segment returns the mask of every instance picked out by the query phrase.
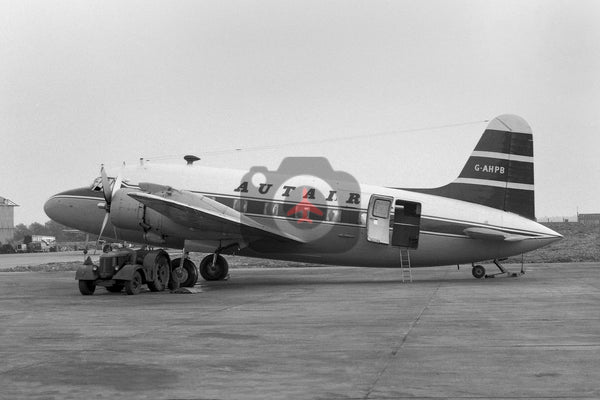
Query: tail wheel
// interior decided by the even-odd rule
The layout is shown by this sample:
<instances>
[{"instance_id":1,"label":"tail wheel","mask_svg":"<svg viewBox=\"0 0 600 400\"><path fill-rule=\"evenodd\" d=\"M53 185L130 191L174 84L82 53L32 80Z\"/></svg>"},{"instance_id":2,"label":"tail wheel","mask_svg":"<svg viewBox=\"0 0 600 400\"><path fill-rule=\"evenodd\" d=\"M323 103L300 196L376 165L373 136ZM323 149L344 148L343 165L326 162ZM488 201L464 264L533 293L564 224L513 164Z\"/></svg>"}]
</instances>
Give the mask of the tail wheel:
<instances>
[{"instance_id":1,"label":"tail wheel","mask_svg":"<svg viewBox=\"0 0 600 400\"><path fill-rule=\"evenodd\" d=\"M81 294L84 295L93 295L95 291L96 285L94 281L88 280L79 280L79 289Z\"/></svg>"},{"instance_id":2,"label":"tail wheel","mask_svg":"<svg viewBox=\"0 0 600 400\"><path fill-rule=\"evenodd\" d=\"M167 256L163 254L158 254L155 259L156 273L155 279L151 282L148 282L148 286L150 290L154 292L163 291L167 286L169 281L170 273L169 264L169 260Z\"/></svg>"},{"instance_id":3,"label":"tail wheel","mask_svg":"<svg viewBox=\"0 0 600 400\"><path fill-rule=\"evenodd\" d=\"M198 277L198 271L195 264L189 259L185 259L184 262L183 267L181 270L181 274L178 274L179 281L181 287L193 287L197 283ZM171 261L172 271L179 267L181 262L181 258L178 258ZM175 273L175 271L172 272Z\"/></svg>"},{"instance_id":4,"label":"tail wheel","mask_svg":"<svg viewBox=\"0 0 600 400\"><path fill-rule=\"evenodd\" d=\"M203 278L207 281L211 281L222 280L228 275L228 264L225 258L220 255L216 255L216 261L213 254L207 256L201 261L200 266L200 273Z\"/></svg>"},{"instance_id":5,"label":"tail wheel","mask_svg":"<svg viewBox=\"0 0 600 400\"><path fill-rule=\"evenodd\" d=\"M128 295L133 295L138 294L140 293L143 282L142 276L139 270L136 270L133 275L131 280L126 281L125 284L125 290Z\"/></svg>"},{"instance_id":6,"label":"tail wheel","mask_svg":"<svg viewBox=\"0 0 600 400\"><path fill-rule=\"evenodd\" d=\"M479 265L475 265L472 269L472 274L475 278L480 279L485 277L486 273L485 269L483 266Z\"/></svg>"}]
</instances>

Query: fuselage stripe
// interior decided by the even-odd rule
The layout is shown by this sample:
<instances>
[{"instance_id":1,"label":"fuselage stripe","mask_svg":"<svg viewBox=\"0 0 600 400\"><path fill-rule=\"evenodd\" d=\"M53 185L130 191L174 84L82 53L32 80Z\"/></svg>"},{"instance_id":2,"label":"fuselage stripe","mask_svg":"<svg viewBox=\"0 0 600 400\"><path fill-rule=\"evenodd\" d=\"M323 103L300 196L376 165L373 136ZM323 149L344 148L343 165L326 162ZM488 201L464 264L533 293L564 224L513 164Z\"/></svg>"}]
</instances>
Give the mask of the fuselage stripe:
<instances>
[{"instance_id":1,"label":"fuselage stripe","mask_svg":"<svg viewBox=\"0 0 600 400\"><path fill-rule=\"evenodd\" d=\"M470 157L482 157L514 161L534 163L534 158L532 157L512 154L496 152L486 151L473 151Z\"/></svg>"},{"instance_id":2,"label":"fuselage stripe","mask_svg":"<svg viewBox=\"0 0 600 400\"><path fill-rule=\"evenodd\" d=\"M453 183L476 185L490 186L502 188L523 190L534 191L534 185L530 184L525 184L510 182L506 182L490 180L473 178L457 178Z\"/></svg>"},{"instance_id":3,"label":"fuselage stripe","mask_svg":"<svg viewBox=\"0 0 600 400\"><path fill-rule=\"evenodd\" d=\"M535 231L512 229L507 229L501 226L496 225L484 224L471 221L439 217L431 215L421 215L420 230L421 234L444 236L459 238L469 238L464 232L465 228L476 227L482 227L497 230L509 234L517 234L537 238L547 237L547 235ZM365 210L356 209L350 219L339 216L333 220L328 220L325 218L318 222L325 223L329 225L351 227L357 226L361 228L365 228L365 221L361 221L359 214ZM264 218L296 220L295 216L291 218L279 214L275 215L267 212L268 207L259 207L261 211L255 212L242 212L246 215L256 218ZM60 198L79 199L91 201L104 201L103 197L98 197L82 195L76 195L61 194L53 196L53 198ZM216 201L228 203L233 199L222 196L214 196ZM275 204L279 202L274 201L262 200L262 202L255 201L264 205ZM393 212L390 215L390 220L394 221ZM349 210L340 210L343 211L351 211ZM389 229L393 229L391 225Z\"/></svg>"}]
</instances>

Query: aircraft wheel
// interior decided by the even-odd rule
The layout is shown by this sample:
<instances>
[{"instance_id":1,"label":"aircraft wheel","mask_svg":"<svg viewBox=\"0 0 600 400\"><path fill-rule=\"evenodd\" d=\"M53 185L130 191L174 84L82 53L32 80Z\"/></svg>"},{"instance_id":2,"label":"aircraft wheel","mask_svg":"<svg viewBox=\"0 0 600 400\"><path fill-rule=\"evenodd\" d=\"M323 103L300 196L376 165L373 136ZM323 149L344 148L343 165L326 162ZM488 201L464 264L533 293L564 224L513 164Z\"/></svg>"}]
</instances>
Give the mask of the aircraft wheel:
<instances>
[{"instance_id":1,"label":"aircraft wheel","mask_svg":"<svg viewBox=\"0 0 600 400\"><path fill-rule=\"evenodd\" d=\"M143 282L141 274L138 269L136 270L133 275L132 279L128 281L125 282L125 290L128 295L134 295L140 293Z\"/></svg>"},{"instance_id":2,"label":"aircraft wheel","mask_svg":"<svg viewBox=\"0 0 600 400\"><path fill-rule=\"evenodd\" d=\"M474 265L472 269L472 274L475 278L480 279L485 277L486 272L484 267L480 265Z\"/></svg>"},{"instance_id":3,"label":"aircraft wheel","mask_svg":"<svg viewBox=\"0 0 600 400\"><path fill-rule=\"evenodd\" d=\"M94 281L88 280L79 280L79 289L81 294L84 295L93 295L95 291L96 285Z\"/></svg>"},{"instance_id":4,"label":"aircraft wheel","mask_svg":"<svg viewBox=\"0 0 600 400\"><path fill-rule=\"evenodd\" d=\"M119 283L114 284L114 285L106 287L107 290L112 293L117 293L121 292L125 284Z\"/></svg>"},{"instance_id":5,"label":"aircraft wheel","mask_svg":"<svg viewBox=\"0 0 600 400\"><path fill-rule=\"evenodd\" d=\"M167 287L169 280L170 274L169 265L169 261L167 257L163 254L159 254L155 259L157 274L153 282L148 282L148 286L151 291L156 292L163 291Z\"/></svg>"},{"instance_id":6,"label":"aircraft wheel","mask_svg":"<svg viewBox=\"0 0 600 400\"><path fill-rule=\"evenodd\" d=\"M207 256L201 261L200 266L200 273L203 278L207 281L211 281L222 280L228 275L228 264L225 258L220 255L217 255L215 264L213 264L214 255L212 254Z\"/></svg>"},{"instance_id":7,"label":"aircraft wheel","mask_svg":"<svg viewBox=\"0 0 600 400\"><path fill-rule=\"evenodd\" d=\"M195 264L189 259L185 259L180 275L178 275L180 282L180 287L193 287L197 283L198 277L198 271ZM172 270L179 267L182 258L178 258L171 261Z\"/></svg>"}]
</instances>

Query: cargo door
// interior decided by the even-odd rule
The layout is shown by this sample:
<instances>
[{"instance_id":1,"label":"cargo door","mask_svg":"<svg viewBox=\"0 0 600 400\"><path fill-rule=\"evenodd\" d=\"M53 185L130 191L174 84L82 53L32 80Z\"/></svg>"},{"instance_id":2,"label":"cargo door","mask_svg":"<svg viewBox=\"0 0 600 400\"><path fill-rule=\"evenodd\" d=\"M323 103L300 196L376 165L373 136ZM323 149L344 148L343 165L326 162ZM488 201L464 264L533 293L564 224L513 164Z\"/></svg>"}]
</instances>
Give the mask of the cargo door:
<instances>
[{"instance_id":1,"label":"cargo door","mask_svg":"<svg viewBox=\"0 0 600 400\"><path fill-rule=\"evenodd\" d=\"M367 215L367 239L372 242L384 244L390 244L390 217L393 198L388 196L372 195L369 203Z\"/></svg>"},{"instance_id":2,"label":"cargo door","mask_svg":"<svg viewBox=\"0 0 600 400\"><path fill-rule=\"evenodd\" d=\"M392 245L411 249L415 249L418 247L420 230L421 204L419 203L400 200L396 200L394 204L394 217L392 239Z\"/></svg>"}]
</instances>

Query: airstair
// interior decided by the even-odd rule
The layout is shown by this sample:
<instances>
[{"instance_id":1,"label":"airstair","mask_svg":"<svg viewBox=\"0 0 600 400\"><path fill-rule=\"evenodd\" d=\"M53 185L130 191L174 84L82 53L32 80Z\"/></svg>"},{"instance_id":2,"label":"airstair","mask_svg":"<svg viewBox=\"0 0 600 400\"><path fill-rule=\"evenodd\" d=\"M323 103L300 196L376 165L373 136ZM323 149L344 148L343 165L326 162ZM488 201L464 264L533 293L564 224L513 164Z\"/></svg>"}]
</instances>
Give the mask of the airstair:
<instances>
[{"instance_id":1,"label":"airstair","mask_svg":"<svg viewBox=\"0 0 600 400\"><path fill-rule=\"evenodd\" d=\"M400 260L401 272L402 282L412 282L412 275L411 268L410 253L408 248L400 248Z\"/></svg>"}]
</instances>

